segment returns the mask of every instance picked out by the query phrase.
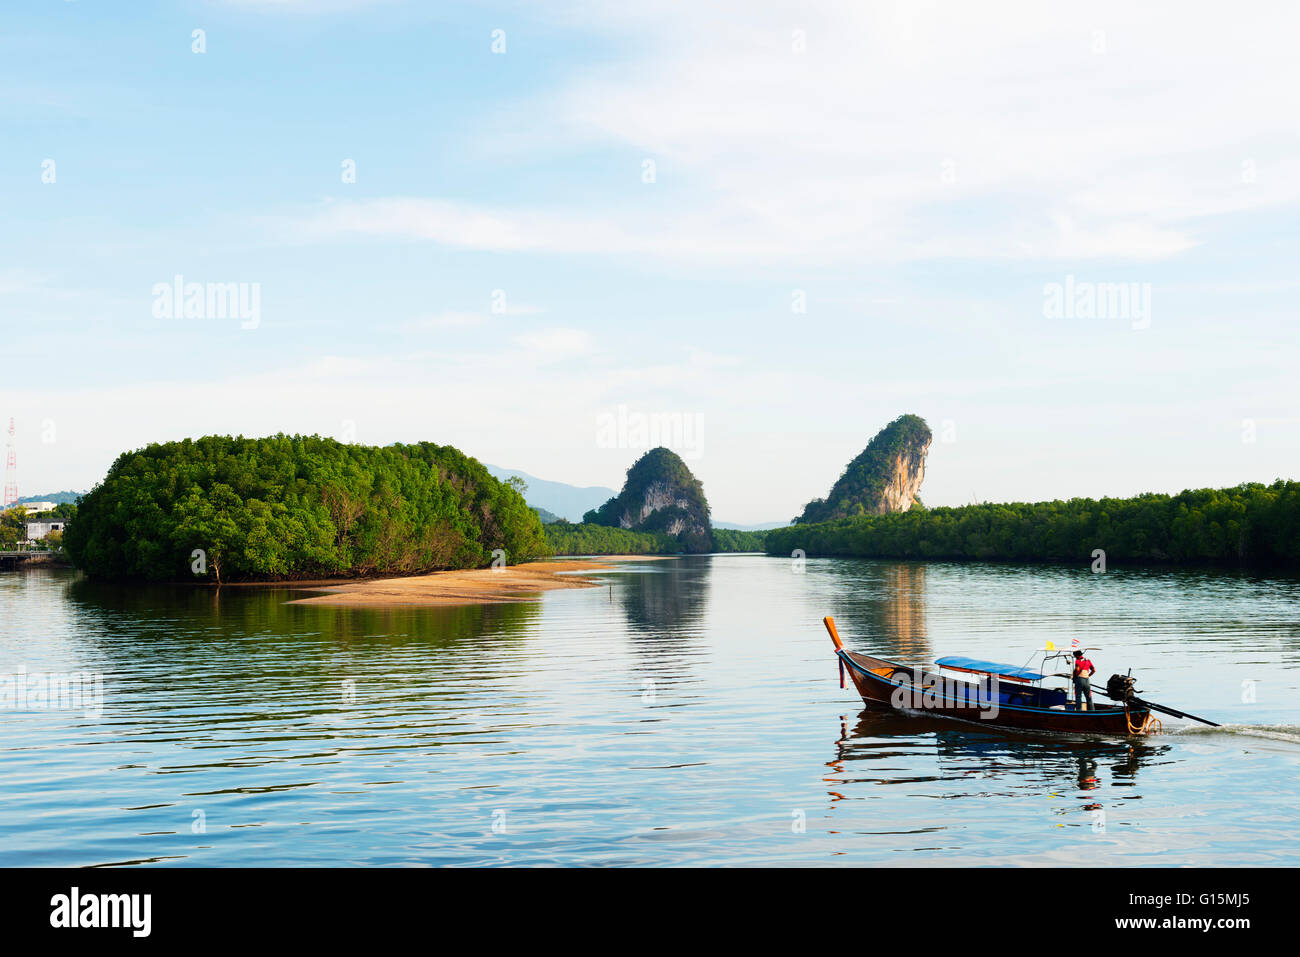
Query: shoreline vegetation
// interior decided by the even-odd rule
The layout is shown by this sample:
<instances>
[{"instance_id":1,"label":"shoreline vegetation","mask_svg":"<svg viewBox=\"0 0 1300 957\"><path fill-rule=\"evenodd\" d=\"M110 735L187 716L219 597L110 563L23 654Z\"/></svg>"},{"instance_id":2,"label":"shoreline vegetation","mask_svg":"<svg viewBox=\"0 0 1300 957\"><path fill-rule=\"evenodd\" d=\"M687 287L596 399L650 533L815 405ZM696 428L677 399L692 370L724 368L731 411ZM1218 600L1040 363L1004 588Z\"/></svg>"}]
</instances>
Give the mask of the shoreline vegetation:
<instances>
[{"instance_id":1,"label":"shoreline vegetation","mask_svg":"<svg viewBox=\"0 0 1300 957\"><path fill-rule=\"evenodd\" d=\"M677 538L662 532L637 531L590 523L575 524L561 521L545 525L544 530L549 545L554 555L673 555L687 553L688 549ZM712 552L763 552L765 547L766 533L712 528Z\"/></svg>"},{"instance_id":2,"label":"shoreline vegetation","mask_svg":"<svg viewBox=\"0 0 1300 957\"><path fill-rule=\"evenodd\" d=\"M801 549L806 556L991 561L1114 563L1149 565L1300 566L1300 482L1279 480L1272 484L1246 483L1231 488L1190 490L1174 495L1150 493L1129 498L1078 499L1033 503L993 503L929 509L919 505L905 511L784 527L767 532L767 554L786 557Z\"/></svg>"},{"instance_id":3,"label":"shoreline vegetation","mask_svg":"<svg viewBox=\"0 0 1300 957\"><path fill-rule=\"evenodd\" d=\"M424 443L367 447L315 436L277 435L260 439L218 436L153 445L119 456L103 480L77 502L61 543L68 558L91 579L165 582L323 584L331 590L378 594L373 584L504 565L512 569L560 556L662 556L709 552L763 552L772 556L835 556L911 560L987 561L1300 567L1300 483L1289 480L1131 497L927 508L915 497L930 433L918 416L902 416L880 433L832 489L834 520L805 521L827 510L815 500L794 525L753 532L712 528L703 488L679 459L666 449L651 450L632 467L623 492L577 524L561 521L545 525L525 499L526 484L519 476L500 482L482 464L451 447ZM512 573L491 588L547 581L542 565Z\"/></svg>"},{"instance_id":4,"label":"shoreline vegetation","mask_svg":"<svg viewBox=\"0 0 1300 957\"><path fill-rule=\"evenodd\" d=\"M497 481L482 464L451 447L424 443L375 447L347 444L323 437L278 435L260 439L218 436L153 445L118 457L102 482L81 498L63 541L71 560L91 577L108 580L210 580L215 582L373 577L483 567L502 560L512 565L550 555L541 520L522 495L522 482Z\"/></svg>"}]
</instances>

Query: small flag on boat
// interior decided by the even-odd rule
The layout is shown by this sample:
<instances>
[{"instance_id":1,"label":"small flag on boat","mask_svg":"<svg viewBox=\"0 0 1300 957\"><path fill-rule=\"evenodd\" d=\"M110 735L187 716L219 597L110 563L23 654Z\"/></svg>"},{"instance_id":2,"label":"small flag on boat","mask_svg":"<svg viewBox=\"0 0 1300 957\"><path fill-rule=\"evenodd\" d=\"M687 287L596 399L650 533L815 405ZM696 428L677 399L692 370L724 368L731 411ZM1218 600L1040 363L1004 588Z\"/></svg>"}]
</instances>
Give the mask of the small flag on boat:
<instances>
[{"instance_id":1,"label":"small flag on boat","mask_svg":"<svg viewBox=\"0 0 1300 957\"><path fill-rule=\"evenodd\" d=\"M1078 648L1080 644L1079 640L1075 637L1071 642L1072 648Z\"/></svg>"},{"instance_id":2,"label":"small flag on boat","mask_svg":"<svg viewBox=\"0 0 1300 957\"><path fill-rule=\"evenodd\" d=\"M1055 650L1054 642L1047 640L1045 650Z\"/></svg>"}]
</instances>

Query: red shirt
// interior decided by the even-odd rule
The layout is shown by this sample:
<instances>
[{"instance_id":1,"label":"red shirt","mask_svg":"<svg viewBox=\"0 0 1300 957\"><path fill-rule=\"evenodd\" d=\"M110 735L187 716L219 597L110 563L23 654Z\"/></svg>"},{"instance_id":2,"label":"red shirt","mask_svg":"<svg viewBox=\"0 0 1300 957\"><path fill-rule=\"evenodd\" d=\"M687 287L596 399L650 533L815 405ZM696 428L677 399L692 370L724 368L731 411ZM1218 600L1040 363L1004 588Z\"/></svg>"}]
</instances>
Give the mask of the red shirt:
<instances>
[{"instance_id":1,"label":"red shirt","mask_svg":"<svg viewBox=\"0 0 1300 957\"><path fill-rule=\"evenodd\" d=\"M1085 669L1088 673L1088 677L1095 673L1095 667L1091 661L1085 657L1076 659L1073 673L1078 678Z\"/></svg>"}]
</instances>

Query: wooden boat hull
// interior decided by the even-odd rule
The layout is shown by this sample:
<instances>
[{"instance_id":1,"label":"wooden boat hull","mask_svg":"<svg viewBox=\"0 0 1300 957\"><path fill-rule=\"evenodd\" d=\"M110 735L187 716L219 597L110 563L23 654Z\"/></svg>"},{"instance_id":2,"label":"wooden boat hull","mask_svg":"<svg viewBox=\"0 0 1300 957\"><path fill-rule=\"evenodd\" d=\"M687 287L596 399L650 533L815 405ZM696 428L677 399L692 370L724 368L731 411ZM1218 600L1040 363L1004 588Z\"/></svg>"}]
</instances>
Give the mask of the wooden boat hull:
<instances>
[{"instance_id":1,"label":"wooden boat hull","mask_svg":"<svg viewBox=\"0 0 1300 957\"><path fill-rule=\"evenodd\" d=\"M989 726L1036 732L1125 736L1142 734L1150 711L1139 707L1128 709L1111 705L1098 704L1090 711L1038 707L1017 698L1032 698L1031 688L1018 695L1016 686L1002 686L1003 698L994 710L973 697L944 694L944 684L929 694L918 694L904 682L908 679L893 676L900 672L916 673L905 665L838 648L842 665L867 706L968 722ZM936 672L920 670L921 688L940 676ZM918 707L899 707L899 701L922 705Z\"/></svg>"}]
</instances>

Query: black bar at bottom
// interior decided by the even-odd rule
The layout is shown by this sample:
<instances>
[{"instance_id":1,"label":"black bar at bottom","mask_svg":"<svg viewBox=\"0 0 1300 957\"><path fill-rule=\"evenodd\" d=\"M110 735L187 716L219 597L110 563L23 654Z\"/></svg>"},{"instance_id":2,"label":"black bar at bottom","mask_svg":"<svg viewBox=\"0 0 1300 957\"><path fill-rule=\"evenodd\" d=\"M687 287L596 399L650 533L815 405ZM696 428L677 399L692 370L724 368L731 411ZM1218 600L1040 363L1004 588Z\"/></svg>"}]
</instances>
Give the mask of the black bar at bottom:
<instances>
[{"instance_id":1,"label":"black bar at bottom","mask_svg":"<svg viewBox=\"0 0 1300 957\"><path fill-rule=\"evenodd\" d=\"M669 944L676 934L716 933L719 937L804 929L818 941L834 923L836 935L869 929L876 950L883 942L915 947L919 935L1021 932L1030 937L1068 929L1071 939L1096 943L1096 937L1184 940L1192 934L1228 946L1263 928L1277 933L1291 925L1285 901L1293 873L1280 869L816 869L674 870L245 869L0 869L0 913L8 944L25 940L133 945L195 943L207 947L313 943L326 946L435 934L464 929L493 949L521 936L616 946L633 941Z\"/></svg>"}]
</instances>

